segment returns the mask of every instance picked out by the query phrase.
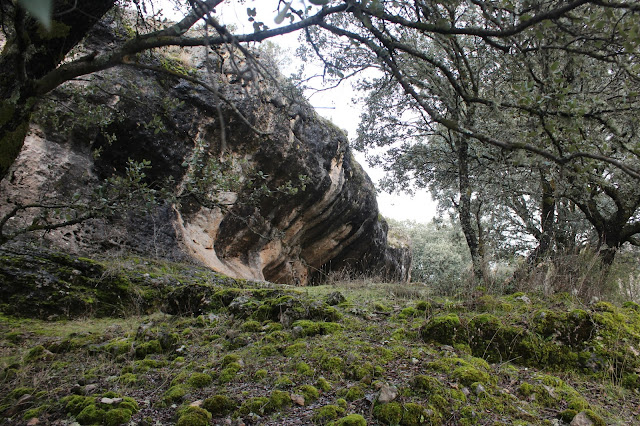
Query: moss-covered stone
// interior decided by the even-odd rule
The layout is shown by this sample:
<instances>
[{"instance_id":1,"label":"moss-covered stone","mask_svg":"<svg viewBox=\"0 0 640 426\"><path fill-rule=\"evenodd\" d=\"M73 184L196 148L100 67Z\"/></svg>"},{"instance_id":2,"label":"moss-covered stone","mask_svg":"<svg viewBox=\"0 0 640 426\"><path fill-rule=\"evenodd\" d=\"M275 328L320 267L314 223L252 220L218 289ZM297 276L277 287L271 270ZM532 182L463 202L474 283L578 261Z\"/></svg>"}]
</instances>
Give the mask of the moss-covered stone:
<instances>
[{"instance_id":1,"label":"moss-covered stone","mask_svg":"<svg viewBox=\"0 0 640 426\"><path fill-rule=\"evenodd\" d=\"M303 396L305 400L305 404L315 401L319 398L320 394L318 390L318 389L311 385L304 385L299 388L298 387L297 393L302 395Z\"/></svg>"},{"instance_id":2,"label":"moss-covered stone","mask_svg":"<svg viewBox=\"0 0 640 426\"><path fill-rule=\"evenodd\" d=\"M91 404L82 409L76 416L76 420L82 425L89 425L102 424L105 418L106 412L102 409L93 404Z\"/></svg>"},{"instance_id":3,"label":"moss-covered stone","mask_svg":"<svg viewBox=\"0 0 640 426\"><path fill-rule=\"evenodd\" d=\"M366 426L367 422L363 416L358 414L351 414L341 418L337 420L334 424L334 426Z\"/></svg>"},{"instance_id":4,"label":"moss-covered stone","mask_svg":"<svg viewBox=\"0 0 640 426\"><path fill-rule=\"evenodd\" d=\"M187 388L183 385L175 385L168 389L163 396L163 400L168 403L176 403L181 402L184 397L188 392Z\"/></svg>"},{"instance_id":5,"label":"moss-covered stone","mask_svg":"<svg viewBox=\"0 0 640 426\"><path fill-rule=\"evenodd\" d=\"M116 408L107 411L105 415L104 421L106 426L116 426L128 423L131 419L132 415L132 411L124 408Z\"/></svg>"},{"instance_id":6,"label":"moss-covered stone","mask_svg":"<svg viewBox=\"0 0 640 426\"><path fill-rule=\"evenodd\" d=\"M427 420L429 414L426 409L426 408L416 403L405 403L403 406L403 413L402 418L400 424L404 426L419 426L424 424L428 424Z\"/></svg>"},{"instance_id":7,"label":"moss-covered stone","mask_svg":"<svg viewBox=\"0 0 640 426\"><path fill-rule=\"evenodd\" d=\"M318 322L307 320L299 320L293 323L294 331L296 327L300 327L301 331L298 336L310 336L332 334L342 329L342 326L340 324L332 322Z\"/></svg>"},{"instance_id":8,"label":"moss-covered stone","mask_svg":"<svg viewBox=\"0 0 640 426\"><path fill-rule=\"evenodd\" d=\"M328 381L323 377L319 377L316 383L317 387L324 392L328 392L330 391L332 387L329 381Z\"/></svg>"},{"instance_id":9,"label":"moss-covered stone","mask_svg":"<svg viewBox=\"0 0 640 426\"><path fill-rule=\"evenodd\" d=\"M231 413L236 409L238 404L230 398L224 395L215 395L212 397L208 398L203 401L202 408L203 408L212 414L213 417L222 417L226 416Z\"/></svg>"},{"instance_id":10,"label":"moss-covered stone","mask_svg":"<svg viewBox=\"0 0 640 426\"><path fill-rule=\"evenodd\" d=\"M374 409L374 417L378 420L384 424L393 425L399 424L402 419L403 415L403 409L401 404L396 402L391 402L389 403L376 405Z\"/></svg>"},{"instance_id":11,"label":"moss-covered stone","mask_svg":"<svg viewBox=\"0 0 640 426\"><path fill-rule=\"evenodd\" d=\"M196 372L192 374L189 378L187 382L191 387L198 388L203 388L211 384L213 379L209 374Z\"/></svg>"},{"instance_id":12,"label":"moss-covered stone","mask_svg":"<svg viewBox=\"0 0 640 426\"><path fill-rule=\"evenodd\" d=\"M349 388L344 398L348 401L353 401L358 400L364 398L365 394L365 390L363 386L359 384L353 386Z\"/></svg>"},{"instance_id":13,"label":"moss-covered stone","mask_svg":"<svg viewBox=\"0 0 640 426\"><path fill-rule=\"evenodd\" d=\"M209 425L212 417L211 413L204 409L199 407L194 406L190 406L185 409L181 414L175 426L205 426Z\"/></svg>"},{"instance_id":14,"label":"moss-covered stone","mask_svg":"<svg viewBox=\"0 0 640 426\"><path fill-rule=\"evenodd\" d=\"M423 340L427 342L434 342L451 345L460 337L457 335L463 331L461 325L460 318L455 314L451 313L445 315L437 316L428 321L420 330L420 334Z\"/></svg>"},{"instance_id":15,"label":"moss-covered stone","mask_svg":"<svg viewBox=\"0 0 640 426\"><path fill-rule=\"evenodd\" d=\"M330 421L338 419L342 415L345 413L345 409L337 405L326 405L315 410L313 415L312 420L315 424L324 425L330 422Z\"/></svg>"},{"instance_id":16,"label":"moss-covered stone","mask_svg":"<svg viewBox=\"0 0 640 426\"><path fill-rule=\"evenodd\" d=\"M232 362L225 367L220 373L218 377L219 384L224 384L234 380L241 368L240 364L236 362Z\"/></svg>"},{"instance_id":17,"label":"moss-covered stone","mask_svg":"<svg viewBox=\"0 0 640 426\"><path fill-rule=\"evenodd\" d=\"M237 412L241 415L247 415L251 413L262 415L267 414L269 407L270 399L266 397L255 397L247 400L242 403Z\"/></svg>"}]
</instances>

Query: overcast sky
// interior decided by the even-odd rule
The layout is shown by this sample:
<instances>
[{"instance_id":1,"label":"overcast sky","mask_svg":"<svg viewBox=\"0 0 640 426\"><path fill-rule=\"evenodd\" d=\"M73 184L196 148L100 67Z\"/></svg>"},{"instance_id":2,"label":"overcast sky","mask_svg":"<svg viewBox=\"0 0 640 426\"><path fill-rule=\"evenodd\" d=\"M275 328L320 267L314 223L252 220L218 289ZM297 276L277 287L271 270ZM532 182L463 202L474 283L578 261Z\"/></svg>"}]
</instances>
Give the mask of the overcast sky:
<instances>
[{"instance_id":1,"label":"overcast sky","mask_svg":"<svg viewBox=\"0 0 640 426\"><path fill-rule=\"evenodd\" d=\"M347 131L350 139L354 137L359 123L362 106L354 104L351 99L356 95L348 81L337 88L314 94L309 101L316 109L317 113L329 119L339 127ZM436 205L426 191L418 191L413 197L404 193L394 194L378 192L378 200L379 208L383 216L399 220L412 220L420 222L428 222L436 215ZM228 25L232 23L245 32L253 31L251 24L247 21L247 7L256 7L258 12L258 19L271 27L278 26L272 21L276 14L273 8L278 2L261 0L261 1L247 1L232 8L227 6L219 9L218 14L222 23ZM298 68L299 62L294 53L298 43L298 33L273 38L271 41L280 45L282 49L289 50L292 62L289 73ZM384 176L384 171L369 167L362 153L354 151L355 157L376 184ZM161 0L160 4L166 17L175 20L181 16L172 12L172 7ZM314 81L314 85L319 85L321 81ZM294 4L299 4L302 0L296 0ZM312 63L304 66L314 66ZM287 75L287 69L282 71Z\"/></svg>"}]
</instances>

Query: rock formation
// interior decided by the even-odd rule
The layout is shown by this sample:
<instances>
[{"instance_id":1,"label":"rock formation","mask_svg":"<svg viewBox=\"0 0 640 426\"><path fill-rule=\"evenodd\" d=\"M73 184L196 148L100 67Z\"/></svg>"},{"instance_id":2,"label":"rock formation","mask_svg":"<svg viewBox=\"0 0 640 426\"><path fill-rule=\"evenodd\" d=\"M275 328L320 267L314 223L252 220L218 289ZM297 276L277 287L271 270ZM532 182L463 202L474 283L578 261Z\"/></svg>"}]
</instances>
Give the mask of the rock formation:
<instances>
[{"instance_id":1,"label":"rock formation","mask_svg":"<svg viewBox=\"0 0 640 426\"><path fill-rule=\"evenodd\" d=\"M196 50L165 52L146 62L165 72L132 66L109 70L63 86L43 105L26 141L24 150L0 188L4 200L10 200L0 213L18 202L25 203L46 197L59 199L82 193L112 175L124 174L128 159L152 162L145 180L152 186L171 178L174 197L149 216L133 215L116 220L95 219L71 228L48 233L45 237L53 244L73 252L115 250L123 248L145 254L178 257L187 254L215 270L236 277L301 285L322 280L328 272L343 270L397 280L407 280L411 263L408 246L391 246L387 239L387 224L379 217L373 184L352 156L345 133L318 115L266 59L249 67L244 52L224 50L207 56ZM103 25L84 44L93 48L108 45L108 37L113 37L113 23Z\"/></svg>"}]
</instances>

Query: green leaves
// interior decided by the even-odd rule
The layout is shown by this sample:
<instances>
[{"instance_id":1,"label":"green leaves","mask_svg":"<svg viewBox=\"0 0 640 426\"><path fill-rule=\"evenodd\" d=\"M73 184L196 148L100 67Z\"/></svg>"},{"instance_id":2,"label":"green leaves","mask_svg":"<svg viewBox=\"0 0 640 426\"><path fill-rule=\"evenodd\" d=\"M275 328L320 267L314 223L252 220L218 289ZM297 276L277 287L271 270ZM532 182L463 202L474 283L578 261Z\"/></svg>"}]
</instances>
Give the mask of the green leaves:
<instances>
[{"instance_id":1,"label":"green leaves","mask_svg":"<svg viewBox=\"0 0 640 426\"><path fill-rule=\"evenodd\" d=\"M26 10L36 19L48 30L51 28L52 13L53 7L53 0L18 0L18 4Z\"/></svg>"}]
</instances>

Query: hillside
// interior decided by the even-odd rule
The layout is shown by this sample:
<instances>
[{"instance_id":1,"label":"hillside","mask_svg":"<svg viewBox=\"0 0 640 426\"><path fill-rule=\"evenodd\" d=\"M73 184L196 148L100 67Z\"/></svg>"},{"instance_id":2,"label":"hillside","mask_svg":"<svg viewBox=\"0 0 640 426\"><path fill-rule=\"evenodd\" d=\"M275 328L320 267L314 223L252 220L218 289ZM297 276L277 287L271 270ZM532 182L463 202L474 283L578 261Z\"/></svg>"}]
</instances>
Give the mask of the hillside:
<instances>
[{"instance_id":1,"label":"hillside","mask_svg":"<svg viewBox=\"0 0 640 426\"><path fill-rule=\"evenodd\" d=\"M102 260L79 259L51 252L3 250L0 271L0 307L4 313L0 318L0 424L95 424L178 425L223 424L287 425L318 424L352 425L487 424L639 424L640 306L631 302L618 307L604 301L585 306L564 293L545 300L523 293L497 297L479 292L464 300L438 298L423 284L399 285L352 281L303 288L231 279L193 265L168 263L139 258Z\"/></svg>"}]
</instances>

